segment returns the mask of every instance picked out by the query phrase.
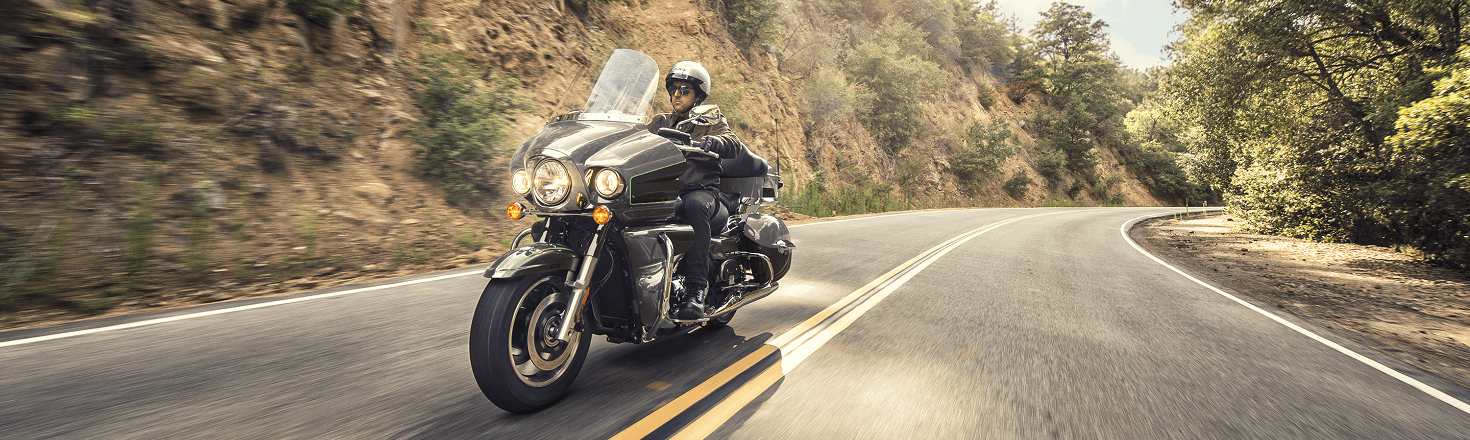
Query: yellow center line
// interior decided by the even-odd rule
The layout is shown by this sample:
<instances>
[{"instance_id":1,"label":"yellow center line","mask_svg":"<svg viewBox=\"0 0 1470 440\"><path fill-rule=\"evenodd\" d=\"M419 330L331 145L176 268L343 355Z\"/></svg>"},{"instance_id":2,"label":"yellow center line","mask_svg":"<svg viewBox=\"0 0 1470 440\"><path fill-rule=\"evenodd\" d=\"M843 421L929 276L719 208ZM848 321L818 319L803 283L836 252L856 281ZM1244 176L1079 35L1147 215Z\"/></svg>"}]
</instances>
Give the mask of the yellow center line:
<instances>
[{"instance_id":1,"label":"yellow center line","mask_svg":"<svg viewBox=\"0 0 1470 440\"><path fill-rule=\"evenodd\" d=\"M684 394L664 405L640 421L610 438L617 440L645 438L766 358L779 351L779 357L775 363L745 383L671 438L702 438L712 433L747 405L848 326L938 259L962 244L1000 226L1027 219L1077 211L1064 211L1025 216L984 225L933 247L882 275L774 339ZM839 312L852 307L824 328L812 331Z\"/></svg>"}]
</instances>

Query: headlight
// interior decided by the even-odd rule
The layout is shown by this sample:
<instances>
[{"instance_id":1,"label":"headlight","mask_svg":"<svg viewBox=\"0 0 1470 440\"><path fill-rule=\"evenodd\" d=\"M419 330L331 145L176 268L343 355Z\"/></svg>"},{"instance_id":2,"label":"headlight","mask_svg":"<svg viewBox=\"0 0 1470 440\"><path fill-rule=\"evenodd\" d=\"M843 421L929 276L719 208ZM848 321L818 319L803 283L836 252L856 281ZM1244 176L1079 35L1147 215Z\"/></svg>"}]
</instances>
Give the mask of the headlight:
<instances>
[{"instance_id":1,"label":"headlight","mask_svg":"<svg viewBox=\"0 0 1470 440\"><path fill-rule=\"evenodd\" d=\"M531 182L528 171L523 168L514 172L512 178L512 185L515 192L523 196L527 195L531 189Z\"/></svg>"},{"instance_id":2,"label":"headlight","mask_svg":"<svg viewBox=\"0 0 1470 440\"><path fill-rule=\"evenodd\" d=\"M570 191L570 179L566 168L559 162L555 160L545 160L537 167L533 184L535 197L543 204L549 206L559 204L565 200Z\"/></svg>"},{"instance_id":3,"label":"headlight","mask_svg":"<svg viewBox=\"0 0 1470 440\"><path fill-rule=\"evenodd\" d=\"M620 175L614 170L605 168L596 173L593 180L593 185L598 194L605 198L611 199L621 194L624 188L624 184Z\"/></svg>"}]
</instances>

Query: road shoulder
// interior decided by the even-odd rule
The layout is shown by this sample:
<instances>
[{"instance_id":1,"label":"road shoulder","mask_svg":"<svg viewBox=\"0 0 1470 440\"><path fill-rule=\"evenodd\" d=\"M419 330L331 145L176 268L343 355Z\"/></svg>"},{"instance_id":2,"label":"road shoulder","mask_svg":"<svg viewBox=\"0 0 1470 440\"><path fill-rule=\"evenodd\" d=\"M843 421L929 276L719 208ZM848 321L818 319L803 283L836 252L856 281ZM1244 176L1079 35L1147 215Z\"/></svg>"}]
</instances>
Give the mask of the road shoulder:
<instances>
[{"instance_id":1,"label":"road shoulder","mask_svg":"<svg viewBox=\"0 0 1470 440\"><path fill-rule=\"evenodd\" d=\"M1180 219L1165 217L1139 222L1130 232L1132 238L1151 252L1212 281L1276 307L1463 386L1470 387L1470 278L1450 270L1436 267L1384 247L1336 243L1323 243L1241 231L1239 218L1224 214L1198 218Z\"/></svg>"}]
</instances>

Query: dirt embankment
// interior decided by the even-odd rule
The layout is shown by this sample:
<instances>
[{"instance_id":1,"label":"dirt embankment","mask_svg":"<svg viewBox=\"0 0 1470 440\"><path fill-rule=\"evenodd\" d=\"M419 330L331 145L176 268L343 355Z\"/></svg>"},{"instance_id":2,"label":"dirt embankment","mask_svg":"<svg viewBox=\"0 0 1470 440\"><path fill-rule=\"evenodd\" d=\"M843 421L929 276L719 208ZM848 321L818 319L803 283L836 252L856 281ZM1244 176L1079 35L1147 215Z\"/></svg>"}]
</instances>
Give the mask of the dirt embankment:
<instances>
[{"instance_id":1,"label":"dirt embankment","mask_svg":"<svg viewBox=\"0 0 1470 440\"><path fill-rule=\"evenodd\" d=\"M1207 217L1179 220L1166 218L1145 221L1132 230L1132 235L1152 252L1230 288L1277 307L1409 363L1466 386L1470 386L1470 278L1465 274L1436 267L1384 247L1317 242L1238 231L1239 222L1228 214Z\"/></svg>"}]
</instances>

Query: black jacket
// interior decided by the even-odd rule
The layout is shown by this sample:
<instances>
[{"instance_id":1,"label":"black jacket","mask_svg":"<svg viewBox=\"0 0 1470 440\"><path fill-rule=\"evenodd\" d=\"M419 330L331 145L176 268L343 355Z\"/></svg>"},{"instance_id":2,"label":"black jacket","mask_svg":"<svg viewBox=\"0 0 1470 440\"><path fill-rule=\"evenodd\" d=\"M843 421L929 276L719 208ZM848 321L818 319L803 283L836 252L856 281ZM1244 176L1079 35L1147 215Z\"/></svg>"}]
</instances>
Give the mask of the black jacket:
<instances>
[{"instance_id":1,"label":"black jacket","mask_svg":"<svg viewBox=\"0 0 1470 440\"><path fill-rule=\"evenodd\" d=\"M731 130L716 105L703 105L692 108L686 118L678 119L676 114L664 113L654 115L647 124L650 132L657 133L660 128L671 128L690 134L692 142L697 146L706 137L715 137L719 139L718 145L710 151L719 157L684 151L685 159L689 166L680 178L680 194L705 189L719 192L720 178L722 174L721 159L733 159L751 155L747 148Z\"/></svg>"}]
</instances>

